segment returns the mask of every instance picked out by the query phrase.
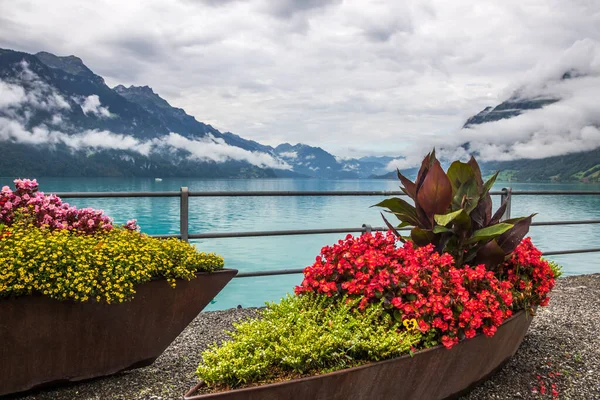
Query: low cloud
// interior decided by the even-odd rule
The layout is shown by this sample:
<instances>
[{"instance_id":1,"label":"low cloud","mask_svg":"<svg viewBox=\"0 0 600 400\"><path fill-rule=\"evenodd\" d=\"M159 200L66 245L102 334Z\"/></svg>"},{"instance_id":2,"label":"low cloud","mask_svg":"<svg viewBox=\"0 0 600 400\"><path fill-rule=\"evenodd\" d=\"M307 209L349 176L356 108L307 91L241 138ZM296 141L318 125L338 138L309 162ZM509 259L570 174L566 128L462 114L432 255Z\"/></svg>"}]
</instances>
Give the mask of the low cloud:
<instances>
[{"instance_id":1,"label":"low cloud","mask_svg":"<svg viewBox=\"0 0 600 400\"><path fill-rule=\"evenodd\" d=\"M432 138L414 143L404 159L395 160L389 163L388 169L403 169L418 166L424 154L435 146L441 156L450 159L467 159L471 152L478 154L481 161L507 161L519 159L538 159L593 150L600 147L600 110L597 99L600 92L600 43L587 39L575 43L560 56L551 60L545 60L526 74L524 79L511 86L511 101L525 101L533 99L557 99L557 102L547 105L540 109L527 110L514 117L467 127L457 131L443 139ZM462 147L465 142L469 144L469 152Z\"/></svg>"},{"instance_id":2,"label":"low cloud","mask_svg":"<svg viewBox=\"0 0 600 400\"><path fill-rule=\"evenodd\" d=\"M189 153L188 158L204 162L223 162L231 160L244 161L262 168L291 169L288 164L265 153L248 151L238 147L228 145L222 139L209 136L205 138L190 139L173 132L163 137L150 140L141 140L129 135L102 130L88 129L81 131L67 125L61 111L71 108L69 103L52 87L44 82L23 61L19 77L26 82L23 87L13 82L0 80L0 142L7 141L32 145L45 145L50 146L65 145L74 151L89 150L116 150L131 151L147 157L154 152L181 150ZM92 115L102 118L114 117L107 108L102 106L98 95L92 95L82 99L73 99L79 104L86 115ZM30 127L33 115L40 110L53 112L46 121Z\"/></svg>"},{"instance_id":3,"label":"low cloud","mask_svg":"<svg viewBox=\"0 0 600 400\"><path fill-rule=\"evenodd\" d=\"M109 118L114 117L107 108L102 106L99 97L96 95L90 95L84 99L81 105L82 111L87 115L91 114L101 118Z\"/></svg>"},{"instance_id":4,"label":"low cloud","mask_svg":"<svg viewBox=\"0 0 600 400\"><path fill-rule=\"evenodd\" d=\"M159 148L164 147L170 147L185 150L191 153L190 158L202 161L207 161L222 162L232 160L245 161L253 165L264 168L287 169L292 169L287 163L276 159L270 155L265 153L249 151L235 146L231 146L227 144L222 140L210 137L203 139L192 140L172 132L164 137L153 140L153 145Z\"/></svg>"},{"instance_id":5,"label":"low cloud","mask_svg":"<svg viewBox=\"0 0 600 400\"><path fill-rule=\"evenodd\" d=\"M600 2L592 0L511 0L476 3L472 0L341 0L187 0L132 2L112 0L97 0L82 8L78 0L53 1L51 8L37 6L34 0L13 1L0 16L0 47L35 52L43 50L62 55L74 54L82 58L91 69L105 78L109 85L149 85L190 114L219 129L274 146L284 142L317 145L339 156L382 154L394 156L413 153L414 142L424 143L423 148L450 144L469 136L460 129L466 119L486 106L497 104L528 82L556 71L546 69L577 40L600 41ZM570 62L555 67L562 73Z\"/></svg>"},{"instance_id":6,"label":"low cloud","mask_svg":"<svg viewBox=\"0 0 600 400\"><path fill-rule=\"evenodd\" d=\"M283 157L287 159L296 159L297 157L297 152L283 152L279 153L279 156Z\"/></svg>"},{"instance_id":7,"label":"low cloud","mask_svg":"<svg viewBox=\"0 0 600 400\"><path fill-rule=\"evenodd\" d=\"M183 150L190 153L189 159L205 162L245 161L260 168L291 169L290 165L265 153L248 151L241 148L229 145L217 139L211 138L191 140L176 133L171 133L163 137L146 141L142 141L129 135L118 134L104 130L86 130L80 133L69 134L41 125L28 129L18 121L6 118L0 116L0 142L5 141L34 145L47 145L51 146L63 144L76 151L83 150L123 150L132 151L148 157L153 152L176 150Z\"/></svg>"},{"instance_id":8,"label":"low cloud","mask_svg":"<svg viewBox=\"0 0 600 400\"><path fill-rule=\"evenodd\" d=\"M51 146L63 144L74 150L95 149L129 150L148 156L152 147L152 142L143 142L128 135L116 134L108 131L92 130L86 130L80 133L70 134L58 130L52 129L43 124L36 126L31 129L27 129L21 122L14 120L0 117L0 141L9 141L19 143L35 145L47 145Z\"/></svg>"},{"instance_id":9,"label":"low cloud","mask_svg":"<svg viewBox=\"0 0 600 400\"><path fill-rule=\"evenodd\" d=\"M26 100L26 96L25 91L21 86L12 84L6 82L0 81L0 109L12 107L16 106L20 104Z\"/></svg>"},{"instance_id":10,"label":"low cloud","mask_svg":"<svg viewBox=\"0 0 600 400\"><path fill-rule=\"evenodd\" d=\"M555 61L542 63L529 74L533 78L516 90L518 100L542 98L559 99L559 101L539 109L526 111L516 117L472 126L459 132L456 136L457 140L470 143L470 149L480 154L481 160L511 160L523 158L536 159L596 149L600 146L600 112L597 99L600 92L600 43L589 40L577 42ZM564 80L565 73L573 77Z\"/></svg>"}]
</instances>

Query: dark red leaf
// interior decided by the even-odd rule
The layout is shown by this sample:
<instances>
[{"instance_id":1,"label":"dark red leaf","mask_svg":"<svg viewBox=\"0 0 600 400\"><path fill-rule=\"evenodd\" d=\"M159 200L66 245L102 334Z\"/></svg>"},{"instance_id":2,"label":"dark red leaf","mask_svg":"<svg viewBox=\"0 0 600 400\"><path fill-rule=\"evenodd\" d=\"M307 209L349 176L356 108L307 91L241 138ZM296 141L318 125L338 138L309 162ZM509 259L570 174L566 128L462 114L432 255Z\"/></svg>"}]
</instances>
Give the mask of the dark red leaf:
<instances>
[{"instance_id":1,"label":"dark red leaf","mask_svg":"<svg viewBox=\"0 0 600 400\"><path fill-rule=\"evenodd\" d=\"M509 230L500 236L497 240L500 247L501 247L505 254L509 254L513 252L527 234L530 226L532 222L532 217L536 214L534 214L514 224L514 227Z\"/></svg>"},{"instance_id":2,"label":"dark red leaf","mask_svg":"<svg viewBox=\"0 0 600 400\"><path fill-rule=\"evenodd\" d=\"M411 230L411 239L416 245L420 247L425 246L429 244L436 244L436 234L429 230L425 230L418 227L416 227Z\"/></svg>"},{"instance_id":3,"label":"dark red leaf","mask_svg":"<svg viewBox=\"0 0 600 400\"><path fill-rule=\"evenodd\" d=\"M481 171L479 166L477 162L473 156L471 156L470 161L469 159L468 163L472 168L475 174L478 185L481 186L483 185L483 181Z\"/></svg>"},{"instance_id":4,"label":"dark red leaf","mask_svg":"<svg viewBox=\"0 0 600 400\"><path fill-rule=\"evenodd\" d=\"M416 209L417 213L417 216L419 220L421 228L430 229L433 227L432 218L429 218L421 207L417 207Z\"/></svg>"},{"instance_id":5,"label":"dark red leaf","mask_svg":"<svg viewBox=\"0 0 600 400\"><path fill-rule=\"evenodd\" d=\"M498 209L491 218L489 224L494 224L498 223L504 214L506 210L511 195L509 192L506 198Z\"/></svg>"},{"instance_id":6,"label":"dark red leaf","mask_svg":"<svg viewBox=\"0 0 600 400\"><path fill-rule=\"evenodd\" d=\"M445 214L452 201L452 187L449 179L437 159L427 174L422 186L417 190L417 197L419 205L427 215L428 219L432 219L435 214Z\"/></svg>"},{"instance_id":7,"label":"dark red leaf","mask_svg":"<svg viewBox=\"0 0 600 400\"><path fill-rule=\"evenodd\" d=\"M490 223L491 218L492 206L492 201L491 197L488 192L483 198L480 198L476 208L471 214L471 218L473 219L475 225L474 229L480 229L486 226Z\"/></svg>"},{"instance_id":8,"label":"dark red leaf","mask_svg":"<svg viewBox=\"0 0 600 400\"><path fill-rule=\"evenodd\" d=\"M401 242L403 243L407 242L405 240L393 225L387 220L383 214L384 213L380 213L386 225Z\"/></svg>"},{"instance_id":9,"label":"dark red leaf","mask_svg":"<svg viewBox=\"0 0 600 400\"><path fill-rule=\"evenodd\" d=\"M504 261L505 256L505 252L499 245L496 240L492 240L480 249L478 251L475 258L475 265L484 264L488 270L494 270L500 264Z\"/></svg>"},{"instance_id":10,"label":"dark red leaf","mask_svg":"<svg viewBox=\"0 0 600 400\"><path fill-rule=\"evenodd\" d=\"M420 168L418 172L417 177L415 181L416 189L417 193L423 182L430 168L430 154L428 154L423 160Z\"/></svg>"},{"instance_id":11,"label":"dark red leaf","mask_svg":"<svg viewBox=\"0 0 600 400\"><path fill-rule=\"evenodd\" d=\"M397 170L397 174L404 187L404 191L410 198L414 200L416 196L416 184L414 183L403 175L401 173L398 168Z\"/></svg>"}]
</instances>

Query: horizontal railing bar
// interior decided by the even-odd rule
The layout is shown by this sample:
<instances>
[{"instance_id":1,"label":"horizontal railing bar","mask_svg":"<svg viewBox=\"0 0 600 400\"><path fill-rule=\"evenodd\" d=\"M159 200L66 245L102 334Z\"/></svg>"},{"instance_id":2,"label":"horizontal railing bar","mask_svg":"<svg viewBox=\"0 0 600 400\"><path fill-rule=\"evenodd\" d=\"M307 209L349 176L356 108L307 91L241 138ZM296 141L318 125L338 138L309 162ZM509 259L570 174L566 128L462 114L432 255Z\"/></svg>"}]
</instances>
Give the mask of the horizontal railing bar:
<instances>
[{"instance_id":1,"label":"horizontal railing bar","mask_svg":"<svg viewBox=\"0 0 600 400\"><path fill-rule=\"evenodd\" d=\"M588 249L579 249L569 250L553 251L543 252L543 256L561 255L566 254L590 253L593 252L600 252L600 248L592 248Z\"/></svg>"},{"instance_id":2,"label":"horizontal railing bar","mask_svg":"<svg viewBox=\"0 0 600 400\"><path fill-rule=\"evenodd\" d=\"M194 197L262 197L266 196L275 197L282 197L295 196L299 197L316 196L406 196L403 192L399 191L211 191L207 192L189 192L189 196ZM54 193L58 196L64 198L125 198L130 197L134 198L141 197L180 197L180 192L174 191L169 192L62 192ZM511 195L600 195L600 191L513 191ZM490 195L501 195L503 191L491 191Z\"/></svg>"},{"instance_id":3,"label":"horizontal railing bar","mask_svg":"<svg viewBox=\"0 0 600 400\"><path fill-rule=\"evenodd\" d=\"M600 195L600 191L512 191L512 195L551 195ZM496 194L491 192L490 192L490 194Z\"/></svg>"},{"instance_id":4,"label":"horizontal railing bar","mask_svg":"<svg viewBox=\"0 0 600 400\"><path fill-rule=\"evenodd\" d=\"M230 238L251 237L283 236L298 235L326 234L347 233L363 233L367 231L367 228L333 228L329 229L316 229L294 230L251 231L241 232L212 232L193 234L188 235L190 239ZM600 224L600 220L583 220L579 221L545 221L532 223L532 226L569 225L594 224ZM372 227L369 231L387 231L388 227ZM412 229L408 227L397 229L406 231ZM178 235L167 235L167 237L178 237Z\"/></svg>"},{"instance_id":5,"label":"horizontal railing bar","mask_svg":"<svg viewBox=\"0 0 600 400\"><path fill-rule=\"evenodd\" d=\"M227 238L254 237L279 236L300 235L325 234L346 233L363 233L368 230L365 228L335 228L333 229L317 229L295 230L284 230L262 231L234 232L222 232L194 234L189 234L189 239ZM385 231L389 229L382 227L373 227L370 231Z\"/></svg>"},{"instance_id":6,"label":"horizontal railing bar","mask_svg":"<svg viewBox=\"0 0 600 400\"><path fill-rule=\"evenodd\" d=\"M406 196L405 192L399 191L216 191L212 192L190 192L188 196L201 197L262 197L266 196L273 197L282 197L295 196L299 197L324 196Z\"/></svg>"},{"instance_id":7,"label":"horizontal railing bar","mask_svg":"<svg viewBox=\"0 0 600 400\"><path fill-rule=\"evenodd\" d=\"M302 268L295 269L286 269L266 271L260 271L239 273L235 276L236 278L251 277L272 276L277 275L282 275L302 273L304 269ZM572 250L552 251L544 252L542 256L562 255L569 254L573 254L595 252L600 252L600 248L595 248L591 249L576 249Z\"/></svg>"},{"instance_id":8,"label":"horizontal railing bar","mask_svg":"<svg viewBox=\"0 0 600 400\"><path fill-rule=\"evenodd\" d=\"M534 222L530 225L535 226L542 226L563 225L572 225L593 224L599 224L600 220L574 220L572 221L550 221Z\"/></svg>"},{"instance_id":9,"label":"horizontal railing bar","mask_svg":"<svg viewBox=\"0 0 600 400\"><path fill-rule=\"evenodd\" d=\"M148 235L148 236L161 239L173 238L177 238L180 239L182 235L178 234L158 234L156 235Z\"/></svg>"},{"instance_id":10,"label":"horizontal railing bar","mask_svg":"<svg viewBox=\"0 0 600 400\"><path fill-rule=\"evenodd\" d=\"M406 196L405 192L399 191L234 191L230 192L226 191L216 191L214 192L190 192L188 195L198 197L235 197L276 196L297 196L301 197L306 196ZM512 191L511 195L600 195L600 191ZM504 191L489 191L490 195L503 195Z\"/></svg>"},{"instance_id":11,"label":"horizontal railing bar","mask_svg":"<svg viewBox=\"0 0 600 400\"><path fill-rule=\"evenodd\" d=\"M286 269L267 271L244 272L236 274L234 278L255 277L265 276L282 275L295 274L302 273L304 269L302 267L297 269Z\"/></svg>"},{"instance_id":12,"label":"horizontal railing bar","mask_svg":"<svg viewBox=\"0 0 600 400\"><path fill-rule=\"evenodd\" d=\"M148 197L180 197L180 192L59 192L55 195L62 198L125 198L129 197L133 198Z\"/></svg>"}]
</instances>

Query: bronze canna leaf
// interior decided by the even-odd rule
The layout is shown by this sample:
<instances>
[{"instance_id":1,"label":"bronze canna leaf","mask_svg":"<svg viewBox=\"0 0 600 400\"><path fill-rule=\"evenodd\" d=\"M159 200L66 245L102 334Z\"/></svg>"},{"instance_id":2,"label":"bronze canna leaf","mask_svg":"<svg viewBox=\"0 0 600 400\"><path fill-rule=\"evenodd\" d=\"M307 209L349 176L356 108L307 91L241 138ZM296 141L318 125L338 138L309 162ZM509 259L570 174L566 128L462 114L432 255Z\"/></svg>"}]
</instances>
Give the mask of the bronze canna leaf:
<instances>
[{"instance_id":1,"label":"bronze canna leaf","mask_svg":"<svg viewBox=\"0 0 600 400\"><path fill-rule=\"evenodd\" d=\"M445 214L452 201L452 186L448 177L443 170L439 162L435 160L434 164L427 174L422 185L417 191L417 198L418 204L423 210L429 219L432 220L435 214Z\"/></svg>"},{"instance_id":2,"label":"bronze canna leaf","mask_svg":"<svg viewBox=\"0 0 600 400\"><path fill-rule=\"evenodd\" d=\"M429 244L436 244L436 234L429 230L422 229L418 227L416 227L411 230L411 239L416 245L420 247L425 246Z\"/></svg>"},{"instance_id":3,"label":"bronze canna leaf","mask_svg":"<svg viewBox=\"0 0 600 400\"><path fill-rule=\"evenodd\" d=\"M533 214L528 217L521 219L514 224L513 228L509 230L500 236L497 240L499 245L503 250L505 254L509 254L513 252L527 234L532 223L532 219L535 214Z\"/></svg>"},{"instance_id":4,"label":"bronze canna leaf","mask_svg":"<svg viewBox=\"0 0 600 400\"><path fill-rule=\"evenodd\" d=\"M410 198L414 200L416 196L416 184L414 183L403 175L401 173L399 169L397 169L397 174L403 186L403 190Z\"/></svg>"},{"instance_id":5,"label":"bronze canna leaf","mask_svg":"<svg viewBox=\"0 0 600 400\"><path fill-rule=\"evenodd\" d=\"M480 249L477 252L475 259L475 265L484 264L488 270L495 270L498 266L500 264L504 262L505 254L504 250L499 246L496 240L492 240Z\"/></svg>"}]
</instances>

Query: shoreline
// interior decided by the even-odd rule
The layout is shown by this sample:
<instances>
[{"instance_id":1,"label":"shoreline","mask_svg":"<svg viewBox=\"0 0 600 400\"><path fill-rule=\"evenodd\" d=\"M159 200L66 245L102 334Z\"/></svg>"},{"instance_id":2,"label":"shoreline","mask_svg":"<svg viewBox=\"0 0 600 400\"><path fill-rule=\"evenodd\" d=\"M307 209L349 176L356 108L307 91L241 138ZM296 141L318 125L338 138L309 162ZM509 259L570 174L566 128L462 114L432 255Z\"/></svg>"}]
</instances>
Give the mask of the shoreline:
<instances>
[{"instance_id":1,"label":"shoreline","mask_svg":"<svg viewBox=\"0 0 600 400\"><path fill-rule=\"evenodd\" d=\"M600 399L600 274L560 277L552 293L549 306L539 309L523 342L516 354L504 367L462 399L467 400L494 399L530 399L551 398L552 383L557 387L559 399ZM232 329L232 323L255 315L257 308L202 312L151 366L118 374L113 376L17 395L8 396L7 399L34 400L68 400L72 399L93 400L115 399L124 400L155 400L180 399L189 388L196 384L195 371L200 359L200 352L215 341L221 341L227 337L224 331ZM538 393L542 381L546 387L547 393L543 396Z\"/></svg>"}]
</instances>

